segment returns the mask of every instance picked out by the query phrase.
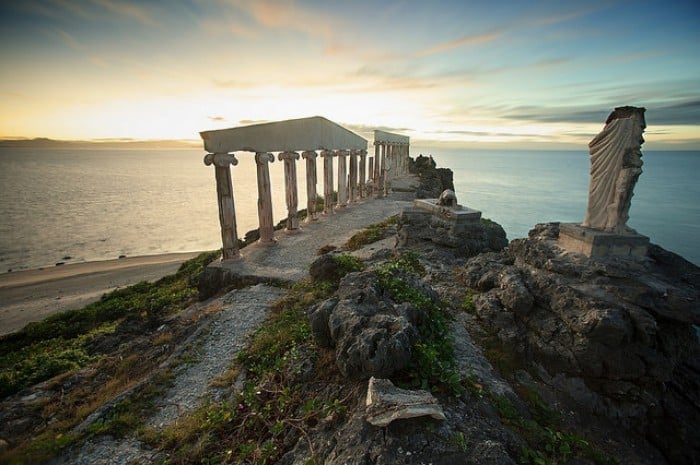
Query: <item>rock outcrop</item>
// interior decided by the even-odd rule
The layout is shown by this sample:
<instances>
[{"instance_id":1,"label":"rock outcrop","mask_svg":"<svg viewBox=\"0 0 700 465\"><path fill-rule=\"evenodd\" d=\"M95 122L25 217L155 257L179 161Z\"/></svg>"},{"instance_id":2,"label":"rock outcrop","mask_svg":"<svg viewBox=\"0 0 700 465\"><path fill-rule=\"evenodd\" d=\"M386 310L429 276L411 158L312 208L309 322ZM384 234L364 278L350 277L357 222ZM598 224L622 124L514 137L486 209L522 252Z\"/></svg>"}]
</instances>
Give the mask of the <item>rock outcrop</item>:
<instances>
[{"instance_id":1,"label":"rock outcrop","mask_svg":"<svg viewBox=\"0 0 700 465\"><path fill-rule=\"evenodd\" d=\"M437 168L436 164L432 156L426 157L421 154L414 160L410 160L409 172L419 176L419 186L416 191L416 198L420 199L425 198L438 198L442 192L448 189L454 191L453 172L448 168Z\"/></svg>"},{"instance_id":2,"label":"rock outcrop","mask_svg":"<svg viewBox=\"0 0 700 465\"><path fill-rule=\"evenodd\" d=\"M436 205L436 212L416 207L404 209L399 216L397 227L397 249L409 248L419 250L439 246L450 249L451 254L457 257L470 257L485 252L492 252L499 251L508 245L505 231L499 224L486 219L480 219L480 212L471 211L479 214L477 218L464 220L460 214L464 212L463 207L457 205L453 208L449 207L440 207Z\"/></svg>"},{"instance_id":3,"label":"rock outcrop","mask_svg":"<svg viewBox=\"0 0 700 465\"><path fill-rule=\"evenodd\" d=\"M412 349L417 337L416 325L420 315L415 306L408 303L397 304L377 285L378 279L375 272L357 272L347 274L340 282L336 296L312 308L309 313L311 329L319 346L335 349L337 366L343 375L355 379L367 379L371 377L386 378L406 367L411 359ZM425 287L425 293L437 300L437 295L416 279L415 286Z\"/></svg>"},{"instance_id":4,"label":"rock outcrop","mask_svg":"<svg viewBox=\"0 0 700 465\"><path fill-rule=\"evenodd\" d=\"M569 253L557 246L558 224L536 225L527 239L515 239L502 253L485 253L469 260L464 269L464 279L467 285L482 292L473 298L477 321L520 359L550 388L572 400L576 406L646 435L672 463L697 463L700 453L700 348L693 324L700 321L700 268L657 246L651 246L647 257L639 259L622 258L590 259L582 255Z\"/></svg>"}]
</instances>

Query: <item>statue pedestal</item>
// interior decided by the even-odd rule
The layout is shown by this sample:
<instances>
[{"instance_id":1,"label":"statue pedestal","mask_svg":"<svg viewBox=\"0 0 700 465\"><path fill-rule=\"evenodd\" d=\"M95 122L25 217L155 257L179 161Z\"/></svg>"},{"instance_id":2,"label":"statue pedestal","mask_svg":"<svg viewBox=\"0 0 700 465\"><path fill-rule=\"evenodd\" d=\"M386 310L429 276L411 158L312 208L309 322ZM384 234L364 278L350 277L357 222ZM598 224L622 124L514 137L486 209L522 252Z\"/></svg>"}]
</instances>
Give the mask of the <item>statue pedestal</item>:
<instances>
[{"instance_id":1,"label":"statue pedestal","mask_svg":"<svg viewBox=\"0 0 700 465\"><path fill-rule=\"evenodd\" d=\"M649 238L636 233L619 234L583 227L579 224L569 223L561 223L560 228L558 245L566 250L583 254L589 257L621 256L642 257L646 256Z\"/></svg>"},{"instance_id":2,"label":"statue pedestal","mask_svg":"<svg viewBox=\"0 0 700 465\"><path fill-rule=\"evenodd\" d=\"M438 205L437 199L416 199L414 202L414 206L419 209L429 212L434 215L444 218L457 225L461 225L467 223L478 222L481 217L481 211L458 205L455 208Z\"/></svg>"}]
</instances>

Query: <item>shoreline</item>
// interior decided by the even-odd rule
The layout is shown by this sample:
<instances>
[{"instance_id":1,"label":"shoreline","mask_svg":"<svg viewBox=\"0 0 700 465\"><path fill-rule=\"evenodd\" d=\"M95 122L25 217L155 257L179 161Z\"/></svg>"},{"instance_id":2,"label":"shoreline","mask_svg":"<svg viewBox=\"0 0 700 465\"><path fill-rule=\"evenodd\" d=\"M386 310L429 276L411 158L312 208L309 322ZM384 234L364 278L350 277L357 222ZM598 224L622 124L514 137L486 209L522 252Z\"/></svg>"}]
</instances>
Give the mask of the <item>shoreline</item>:
<instances>
[{"instance_id":1,"label":"shoreline","mask_svg":"<svg viewBox=\"0 0 700 465\"><path fill-rule=\"evenodd\" d=\"M143 281L154 281L177 271L182 263L200 254L202 252L186 252L155 255L148 255L98 261L74 263L38 269L16 271L0 274L0 337L19 330L29 323L41 320L55 313L84 306L99 299L105 293Z\"/></svg>"}]
</instances>

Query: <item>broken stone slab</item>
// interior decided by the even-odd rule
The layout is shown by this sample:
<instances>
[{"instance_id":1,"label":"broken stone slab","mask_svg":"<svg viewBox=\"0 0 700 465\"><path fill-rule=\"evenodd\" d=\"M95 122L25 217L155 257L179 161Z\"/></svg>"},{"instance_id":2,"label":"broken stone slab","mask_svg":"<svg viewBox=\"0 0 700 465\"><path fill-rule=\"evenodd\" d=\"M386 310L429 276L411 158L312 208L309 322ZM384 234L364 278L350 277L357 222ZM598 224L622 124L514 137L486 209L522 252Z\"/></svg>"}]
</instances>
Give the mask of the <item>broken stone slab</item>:
<instances>
[{"instance_id":1,"label":"broken stone slab","mask_svg":"<svg viewBox=\"0 0 700 465\"><path fill-rule=\"evenodd\" d=\"M368 414L367 421L374 426L385 427L395 420L427 416L440 420L446 419L442 409L435 397L427 391L421 390L412 391L395 387L390 380L371 377L369 381L366 402Z\"/></svg>"}]
</instances>

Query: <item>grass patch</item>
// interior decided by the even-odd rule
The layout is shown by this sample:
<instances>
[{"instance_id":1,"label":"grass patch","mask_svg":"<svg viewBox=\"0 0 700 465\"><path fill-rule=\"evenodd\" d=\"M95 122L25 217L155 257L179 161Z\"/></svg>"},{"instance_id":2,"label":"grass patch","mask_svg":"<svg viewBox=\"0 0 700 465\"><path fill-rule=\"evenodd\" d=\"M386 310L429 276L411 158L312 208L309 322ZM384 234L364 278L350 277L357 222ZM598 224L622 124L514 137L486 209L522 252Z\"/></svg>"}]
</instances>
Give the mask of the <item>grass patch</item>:
<instances>
[{"instance_id":1,"label":"grass patch","mask_svg":"<svg viewBox=\"0 0 700 465\"><path fill-rule=\"evenodd\" d=\"M161 433L150 432L149 441L168 452L170 464L199 463L251 463L259 464L274 463L301 438L308 438L307 431L322 421L342 417L346 411L348 396L328 394L328 366L318 367L324 357L318 357L306 316L307 309L314 304L329 297L335 289L330 286L304 282L293 286L289 294L275 303L270 318L253 335L247 347L238 354L229 375L221 378L230 380L239 375L244 379L242 389L228 396L227 400L206 405ZM300 364L310 358L317 364L312 379L302 382L297 379L300 374ZM315 455L309 440L310 455ZM341 387L336 393L348 388Z\"/></svg>"},{"instance_id":2,"label":"grass patch","mask_svg":"<svg viewBox=\"0 0 700 465\"><path fill-rule=\"evenodd\" d=\"M437 302L413 284L410 275L418 276L426 273L416 253L406 249L402 254L378 269L379 286L389 293L396 302L407 302L416 306L422 312L417 325L419 337L413 348L414 352L410 366L395 376L400 385L411 388L428 389L435 393L444 392L458 396L463 390L461 377L457 371L454 356L454 340L449 327L452 317L441 303Z\"/></svg>"},{"instance_id":3,"label":"grass patch","mask_svg":"<svg viewBox=\"0 0 700 465\"><path fill-rule=\"evenodd\" d=\"M182 264L177 273L162 278L154 283L143 282L103 295L100 300L80 309L66 311L49 317L39 322L31 323L18 332L0 338L0 399L15 393L22 389L62 373L77 369L95 361L96 357L89 354L88 344L98 334L115 331L115 323L128 316L140 319L149 327L154 327L166 316L181 310L196 301L197 293L196 284L200 273L207 264L219 256L217 251L204 253Z\"/></svg>"},{"instance_id":4,"label":"grass patch","mask_svg":"<svg viewBox=\"0 0 700 465\"><path fill-rule=\"evenodd\" d=\"M385 238L392 232L397 222L397 216L394 215L379 223L373 224L361 231L355 234L349 239L345 245L346 248L351 251L359 249L366 245L376 242Z\"/></svg>"},{"instance_id":5,"label":"grass patch","mask_svg":"<svg viewBox=\"0 0 700 465\"><path fill-rule=\"evenodd\" d=\"M522 417L509 398L502 396L496 396L487 391L486 395L496 410L502 422L514 430L528 443L521 447L518 463L525 465L559 465L566 464L576 457L582 457L590 460L597 465L619 465L618 461L606 455L593 445L577 434L563 429L560 424L560 416L556 410L547 405L533 389L525 389L520 392L521 397L527 402L532 419Z\"/></svg>"},{"instance_id":6,"label":"grass patch","mask_svg":"<svg viewBox=\"0 0 700 465\"><path fill-rule=\"evenodd\" d=\"M460 306L460 309L472 315L476 315L476 309L473 300L474 296L478 293L471 289L467 289L464 297Z\"/></svg>"}]
</instances>

